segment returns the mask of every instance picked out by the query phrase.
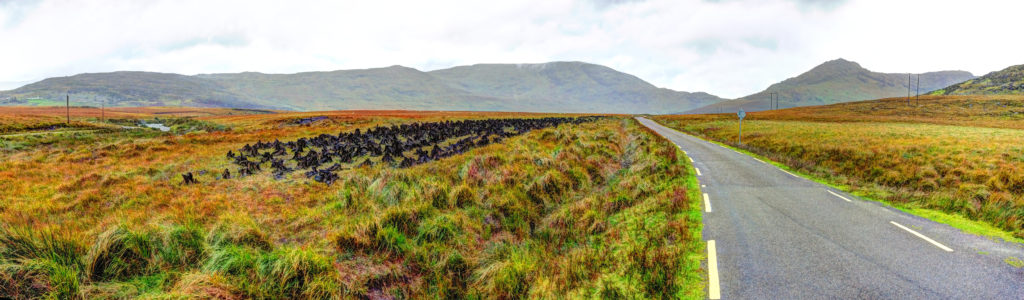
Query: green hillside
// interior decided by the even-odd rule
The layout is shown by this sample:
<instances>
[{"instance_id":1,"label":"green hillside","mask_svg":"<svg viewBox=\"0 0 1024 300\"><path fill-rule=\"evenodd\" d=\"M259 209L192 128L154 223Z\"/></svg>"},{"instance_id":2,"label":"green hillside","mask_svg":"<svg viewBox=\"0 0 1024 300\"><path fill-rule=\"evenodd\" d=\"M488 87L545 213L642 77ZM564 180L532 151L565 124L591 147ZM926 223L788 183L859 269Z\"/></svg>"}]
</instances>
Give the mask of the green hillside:
<instances>
[{"instance_id":1,"label":"green hillside","mask_svg":"<svg viewBox=\"0 0 1024 300\"><path fill-rule=\"evenodd\" d=\"M770 108L771 93L777 93L780 108L820 105L891 97L906 96L908 89L908 75L904 73L884 73L872 72L851 61L839 59L826 62L798 76L772 85L763 91L734 100L721 102L694 110L688 113L704 113L733 112L741 108L748 111L766 110ZM974 77L971 73L963 71L941 71L920 74L920 90L922 94L947 86L952 83L964 81ZM918 86L917 75L913 75L909 84L912 93L916 93Z\"/></svg>"},{"instance_id":2,"label":"green hillside","mask_svg":"<svg viewBox=\"0 0 1024 300\"><path fill-rule=\"evenodd\" d=\"M194 77L176 74L147 72L121 71L106 73L88 73L65 77L50 78L9 91L0 93L0 104L21 105L64 103L65 97L68 93L73 94L73 105L99 106L103 100L108 106L179 106L212 107L265 108L282 108L275 105L264 106L253 104L245 97L226 90L215 82Z\"/></svg>"},{"instance_id":3,"label":"green hillside","mask_svg":"<svg viewBox=\"0 0 1024 300\"><path fill-rule=\"evenodd\" d=\"M666 113L691 109L709 104L722 99L705 93L686 93L656 87L636 77L602 66L576 62L558 62L532 65L478 65L428 72L400 66L370 69L286 74L241 73L186 75L143 72L119 72L86 74L48 79L13 90L0 93L0 105L45 105L63 101L65 93L71 92L73 105L99 105L102 99L109 106L165 106L170 105L212 107L262 108L301 110L376 109L506 111L541 112L643 113Z\"/></svg>"},{"instance_id":4,"label":"green hillside","mask_svg":"<svg viewBox=\"0 0 1024 300\"><path fill-rule=\"evenodd\" d=\"M243 73L200 75L195 77L211 80L224 87L230 92L242 95L259 105L283 105L290 109L297 110L372 109L447 110L508 110L516 107L500 99L475 95L465 91L452 88L429 74L407 67L393 66L385 68L323 72L308 72L292 74L266 74L249 72Z\"/></svg>"},{"instance_id":5,"label":"green hillside","mask_svg":"<svg viewBox=\"0 0 1024 300\"><path fill-rule=\"evenodd\" d=\"M469 91L476 94L522 101L528 99L539 100L560 105L562 110L608 111L619 112L661 112L676 111L681 108L694 108L721 101L721 98L705 93L694 93L680 92L656 87L632 75L620 72L604 66L578 62L552 62L540 64L480 64L433 71L429 73L443 80L452 87Z\"/></svg>"},{"instance_id":6,"label":"green hillside","mask_svg":"<svg viewBox=\"0 0 1024 300\"><path fill-rule=\"evenodd\" d=\"M939 90L934 91L932 94L937 95L974 95L997 94L1024 94L1024 65L1015 65L1002 70L989 73L981 77L954 84Z\"/></svg>"}]
</instances>

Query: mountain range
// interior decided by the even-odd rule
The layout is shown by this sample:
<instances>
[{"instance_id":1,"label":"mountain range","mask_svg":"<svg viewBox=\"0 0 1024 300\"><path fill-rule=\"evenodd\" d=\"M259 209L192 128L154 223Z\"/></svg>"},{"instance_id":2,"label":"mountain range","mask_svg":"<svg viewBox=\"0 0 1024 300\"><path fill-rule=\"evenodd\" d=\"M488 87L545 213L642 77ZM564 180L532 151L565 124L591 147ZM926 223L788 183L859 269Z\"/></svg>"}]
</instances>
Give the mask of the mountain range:
<instances>
[{"instance_id":1,"label":"mountain range","mask_svg":"<svg viewBox=\"0 0 1024 300\"><path fill-rule=\"evenodd\" d=\"M778 108L819 105L902 96L907 95L909 89L911 94L917 94L919 87L922 94L974 78L971 73L964 71L944 71L915 74L909 77L907 73L884 73L874 72L862 67L857 63L843 59L837 59L823 63L802 74L772 85L760 92L733 100L719 102L693 110L685 111L685 113L708 113L735 112L741 108L748 111L770 110L771 93L776 93Z\"/></svg>"},{"instance_id":2,"label":"mountain range","mask_svg":"<svg viewBox=\"0 0 1024 300\"><path fill-rule=\"evenodd\" d=\"M873 72L852 61L837 59L821 64L797 76L772 85L760 92L733 100L727 100L702 92L685 92L657 87L637 77L601 65L579 62L553 62L537 64L476 64L426 72L402 66L367 69L285 74L268 74L252 72L192 75L128 71L104 73L91 73L45 79L10 91L0 91L0 105L62 105L66 93L70 92L73 105L110 106L180 106L258 108L309 111L351 109L456 110L543 112L618 113L709 113L734 112L740 109L755 111L770 109L770 99L775 93L779 108L816 105L904 96L908 93L971 94L1024 92L1024 65L1015 66L977 78L967 71L942 71L917 74Z\"/></svg>"},{"instance_id":3,"label":"mountain range","mask_svg":"<svg viewBox=\"0 0 1024 300\"><path fill-rule=\"evenodd\" d=\"M692 109L723 100L710 94L682 92L657 87L634 76L603 66L579 62L553 62L540 64L482 64L425 72L402 66L370 69L286 74L240 73L187 75L146 72L91 73L45 79L10 91L0 92L0 105L54 104L70 92L73 104L98 106L103 101L109 106L180 106L258 108L298 110L381 109L511 111L534 112L635 113L664 113Z\"/></svg>"}]
</instances>

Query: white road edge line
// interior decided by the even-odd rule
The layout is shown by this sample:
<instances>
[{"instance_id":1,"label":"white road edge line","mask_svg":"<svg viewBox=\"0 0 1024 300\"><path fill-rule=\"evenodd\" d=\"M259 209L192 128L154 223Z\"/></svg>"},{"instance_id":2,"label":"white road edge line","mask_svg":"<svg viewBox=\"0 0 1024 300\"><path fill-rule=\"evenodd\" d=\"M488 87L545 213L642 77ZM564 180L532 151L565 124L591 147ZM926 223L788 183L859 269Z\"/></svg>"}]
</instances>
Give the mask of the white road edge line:
<instances>
[{"instance_id":1,"label":"white road edge line","mask_svg":"<svg viewBox=\"0 0 1024 300\"><path fill-rule=\"evenodd\" d=\"M800 177L794 174L780 168L779 170L788 174L794 177L799 178L800 178Z\"/></svg>"},{"instance_id":2,"label":"white road edge line","mask_svg":"<svg viewBox=\"0 0 1024 300\"><path fill-rule=\"evenodd\" d=\"M842 199L848 202L852 202L851 200L845 197L826 189L826 191L833 195Z\"/></svg>"},{"instance_id":3,"label":"white road edge line","mask_svg":"<svg viewBox=\"0 0 1024 300\"><path fill-rule=\"evenodd\" d=\"M721 299L717 262L716 245L714 240L708 240L707 243L708 252L707 256L708 264L708 299Z\"/></svg>"},{"instance_id":4,"label":"white road edge line","mask_svg":"<svg viewBox=\"0 0 1024 300\"><path fill-rule=\"evenodd\" d=\"M890 221L890 223L898 227L911 233L920 238L925 240L939 248L945 251L950 252L954 250L928 237L893 221Z\"/></svg>"},{"instance_id":5,"label":"white road edge line","mask_svg":"<svg viewBox=\"0 0 1024 300\"><path fill-rule=\"evenodd\" d=\"M688 157L692 164L692 162L695 162L692 158Z\"/></svg>"},{"instance_id":6,"label":"white road edge line","mask_svg":"<svg viewBox=\"0 0 1024 300\"><path fill-rule=\"evenodd\" d=\"M709 213L713 211L712 210L708 194L707 193L703 193L703 198L705 206L705 211Z\"/></svg>"},{"instance_id":7,"label":"white road edge line","mask_svg":"<svg viewBox=\"0 0 1024 300\"><path fill-rule=\"evenodd\" d=\"M694 167L695 171L698 176L702 176L701 172L699 168Z\"/></svg>"}]
</instances>

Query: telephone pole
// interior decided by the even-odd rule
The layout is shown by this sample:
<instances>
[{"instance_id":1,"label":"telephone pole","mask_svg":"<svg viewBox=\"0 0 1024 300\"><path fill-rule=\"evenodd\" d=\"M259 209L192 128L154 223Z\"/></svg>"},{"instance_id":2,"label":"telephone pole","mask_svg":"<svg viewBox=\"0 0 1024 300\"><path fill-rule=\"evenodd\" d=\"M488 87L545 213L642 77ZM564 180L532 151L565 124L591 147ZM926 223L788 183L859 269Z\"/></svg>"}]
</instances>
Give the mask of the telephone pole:
<instances>
[{"instance_id":1,"label":"telephone pole","mask_svg":"<svg viewBox=\"0 0 1024 300\"><path fill-rule=\"evenodd\" d=\"M916 101L919 106L920 104L920 99L919 101L920 91L920 74L917 75L916 94Z\"/></svg>"},{"instance_id":2,"label":"telephone pole","mask_svg":"<svg viewBox=\"0 0 1024 300\"><path fill-rule=\"evenodd\" d=\"M70 125L70 117L69 98L69 93L70 92L66 93L66 108L67 124Z\"/></svg>"},{"instance_id":3,"label":"telephone pole","mask_svg":"<svg viewBox=\"0 0 1024 300\"><path fill-rule=\"evenodd\" d=\"M910 105L909 98L911 90L911 75L912 74L908 73L908 78L907 93L907 97L906 101L908 106Z\"/></svg>"},{"instance_id":4,"label":"telephone pole","mask_svg":"<svg viewBox=\"0 0 1024 300\"><path fill-rule=\"evenodd\" d=\"M105 111L104 113L105 107L105 100L101 98L101 123L104 122L105 122Z\"/></svg>"}]
</instances>

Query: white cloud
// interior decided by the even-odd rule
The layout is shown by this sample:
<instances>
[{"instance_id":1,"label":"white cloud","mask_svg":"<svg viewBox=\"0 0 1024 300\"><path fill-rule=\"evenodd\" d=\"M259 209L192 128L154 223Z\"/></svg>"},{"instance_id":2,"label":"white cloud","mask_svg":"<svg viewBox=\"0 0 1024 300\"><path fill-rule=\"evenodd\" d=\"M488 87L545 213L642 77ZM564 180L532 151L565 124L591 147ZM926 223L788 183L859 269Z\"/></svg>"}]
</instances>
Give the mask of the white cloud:
<instances>
[{"instance_id":1,"label":"white cloud","mask_svg":"<svg viewBox=\"0 0 1024 300\"><path fill-rule=\"evenodd\" d=\"M964 69L978 74L1017 64L1024 42L1015 38L1014 12L1021 11L1018 2L978 0L969 5L954 1L925 1L693 0L605 1L371 1L344 3L333 1L72 1L66 0L0 1L0 82L17 82L87 72L138 70L191 74L250 71L274 73L377 67L399 64L427 70L472 63L514 63L576 60L608 65L661 86L686 91L704 91L730 98L752 93L832 58L844 57L873 70L891 72L919 72L946 69Z\"/></svg>"}]
</instances>

